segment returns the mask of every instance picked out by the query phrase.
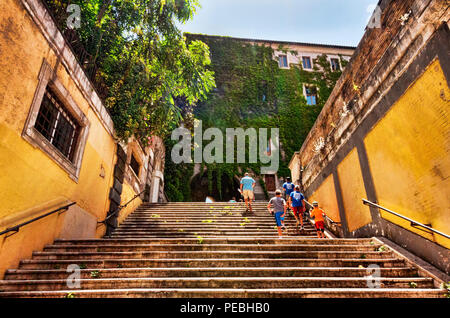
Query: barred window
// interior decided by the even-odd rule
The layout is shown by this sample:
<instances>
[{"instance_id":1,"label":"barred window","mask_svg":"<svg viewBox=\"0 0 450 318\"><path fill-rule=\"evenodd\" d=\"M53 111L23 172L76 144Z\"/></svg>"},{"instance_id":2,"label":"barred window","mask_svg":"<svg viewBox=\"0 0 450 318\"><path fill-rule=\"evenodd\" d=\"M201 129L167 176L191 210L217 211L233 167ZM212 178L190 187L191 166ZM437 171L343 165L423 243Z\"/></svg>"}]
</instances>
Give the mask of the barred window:
<instances>
[{"instance_id":1,"label":"barred window","mask_svg":"<svg viewBox=\"0 0 450 318\"><path fill-rule=\"evenodd\" d=\"M47 85L35 124L35 129L62 153L65 157L71 161L73 160L80 127L74 117L68 112L64 108L63 104Z\"/></svg>"}]
</instances>

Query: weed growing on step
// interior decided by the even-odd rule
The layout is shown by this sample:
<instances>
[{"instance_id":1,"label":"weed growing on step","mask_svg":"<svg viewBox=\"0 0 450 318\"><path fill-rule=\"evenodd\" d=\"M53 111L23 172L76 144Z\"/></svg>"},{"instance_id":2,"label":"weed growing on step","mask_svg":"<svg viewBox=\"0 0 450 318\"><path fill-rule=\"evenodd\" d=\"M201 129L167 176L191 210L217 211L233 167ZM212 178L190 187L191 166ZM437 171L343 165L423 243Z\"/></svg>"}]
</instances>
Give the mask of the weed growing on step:
<instances>
[{"instance_id":1,"label":"weed growing on step","mask_svg":"<svg viewBox=\"0 0 450 318\"><path fill-rule=\"evenodd\" d=\"M91 271L90 276L93 278L99 278L101 277L101 273L98 271Z\"/></svg>"},{"instance_id":2,"label":"weed growing on step","mask_svg":"<svg viewBox=\"0 0 450 318\"><path fill-rule=\"evenodd\" d=\"M178 232L184 232L184 229L178 229Z\"/></svg>"},{"instance_id":3,"label":"weed growing on step","mask_svg":"<svg viewBox=\"0 0 450 318\"><path fill-rule=\"evenodd\" d=\"M203 220L200 222L205 223L213 223L214 221L209 219L207 220Z\"/></svg>"},{"instance_id":4,"label":"weed growing on step","mask_svg":"<svg viewBox=\"0 0 450 318\"><path fill-rule=\"evenodd\" d=\"M123 268L124 267L120 264L116 264L118 265L115 267L119 268Z\"/></svg>"},{"instance_id":5,"label":"weed growing on step","mask_svg":"<svg viewBox=\"0 0 450 318\"><path fill-rule=\"evenodd\" d=\"M70 292L68 293L63 297L66 298L75 298L76 296L74 293Z\"/></svg>"},{"instance_id":6,"label":"weed growing on step","mask_svg":"<svg viewBox=\"0 0 450 318\"><path fill-rule=\"evenodd\" d=\"M380 252L382 252L386 251L386 247L384 246L382 246L377 249L376 250Z\"/></svg>"},{"instance_id":7,"label":"weed growing on step","mask_svg":"<svg viewBox=\"0 0 450 318\"><path fill-rule=\"evenodd\" d=\"M409 287L412 288L417 288L418 284L417 286L417 283L413 282L409 282Z\"/></svg>"},{"instance_id":8,"label":"weed growing on step","mask_svg":"<svg viewBox=\"0 0 450 318\"><path fill-rule=\"evenodd\" d=\"M197 236L197 243L199 244L203 244L204 240L202 236Z\"/></svg>"},{"instance_id":9,"label":"weed growing on step","mask_svg":"<svg viewBox=\"0 0 450 318\"><path fill-rule=\"evenodd\" d=\"M152 214L151 217L154 218L160 218L161 216L157 214Z\"/></svg>"},{"instance_id":10,"label":"weed growing on step","mask_svg":"<svg viewBox=\"0 0 450 318\"><path fill-rule=\"evenodd\" d=\"M368 257L364 254L363 254L359 257L362 259L366 259Z\"/></svg>"},{"instance_id":11,"label":"weed growing on step","mask_svg":"<svg viewBox=\"0 0 450 318\"><path fill-rule=\"evenodd\" d=\"M446 289L446 291L447 291L445 295L447 297L445 298L450 298L450 282L446 282L448 283L442 283L441 286L442 289Z\"/></svg>"},{"instance_id":12,"label":"weed growing on step","mask_svg":"<svg viewBox=\"0 0 450 318\"><path fill-rule=\"evenodd\" d=\"M80 264L78 265L80 269L86 269L87 267L87 265L85 264Z\"/></svg>"}]
</instances>

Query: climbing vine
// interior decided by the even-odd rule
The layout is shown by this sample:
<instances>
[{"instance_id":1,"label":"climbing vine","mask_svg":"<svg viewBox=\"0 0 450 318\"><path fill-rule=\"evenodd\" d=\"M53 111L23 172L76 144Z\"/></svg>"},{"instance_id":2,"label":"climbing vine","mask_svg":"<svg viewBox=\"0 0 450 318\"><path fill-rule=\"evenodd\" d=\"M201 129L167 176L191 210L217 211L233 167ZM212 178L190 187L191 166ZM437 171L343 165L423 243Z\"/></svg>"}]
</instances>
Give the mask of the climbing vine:
<instances>
[{"instance_id":1,"label":"climbing vine","mask_svg":"<svg viewBox=\"0 0 450 318\"><path fill-rule=\"evenodd\" d=\"M332 71L327 55L320 55L314 61L314 70L306 71L300 66L292 66L288 69L280 69L277 61L273 59L274 51L271 47L251 44L228 37L210 37L202 35L186 34L188 41L200 40L209 46L211 54L211 64L208 68L214 72L217 87L214 91L210 92L205 100L198 103L194 110L194 115L196 119L202 120L204 129L211 127L217 127L225 133L225 128L279 128L280 132L281 155L278 175L282 177L289 176L290 172L287 166L294 152L299 150L341 74L341 71ZM226 175L231 176L240 175L248 169L260 174L260 164L206 164L209 184L209 191L212 191L213 171L219 176ZM315 85L318 93L316 105L308 105L303 92L304 85ZM216 182L221 194L221 177L216 177ZM344 68L347 62L341 57L341 64ZM166 177L168 183L175 181ZM278 47L280 51L287 51L282 47ZM266 187L262 181L263 190Z\"/></svg>"}]
</instances>

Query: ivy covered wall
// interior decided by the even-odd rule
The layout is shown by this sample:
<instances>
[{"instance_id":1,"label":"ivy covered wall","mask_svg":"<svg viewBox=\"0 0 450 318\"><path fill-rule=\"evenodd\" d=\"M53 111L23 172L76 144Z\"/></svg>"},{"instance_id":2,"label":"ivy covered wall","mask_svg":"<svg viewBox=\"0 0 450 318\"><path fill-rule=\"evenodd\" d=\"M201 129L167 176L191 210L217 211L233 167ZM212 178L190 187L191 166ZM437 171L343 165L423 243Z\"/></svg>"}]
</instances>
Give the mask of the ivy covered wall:
<instances>
[{"instance_id":1,"label":"ivy covered wall","mask_svg":"<svg viewBox=\"0 0 450 318\"><path fill-rule=\"evenodd\" d=\"M293 65L288 69L281 69L274 57L274 50L268 46L250 44L230 37L215 37L193 34L185 34L188 41L201 40L209 46L211 54L211 62L210 69L214 72L217 88L209 94L207 99L194 107L194 118L202 121L204 130L210 127L217 127L225 132L225 128L279 128L281 148L280 165L277 176L284 177L291 175L287 165L295 151L298 151L340 76L342 71L332 71L327 55L320 55L314 61L314 71L306 71L299 65ZM167 194L170 200L179 201L189 201L191 197L188 190L190 186L185 175L194 169L188 164L174 165L168 157L165 181ZM259 164L213 164L206 167L205 177L209 182L208 191L210 195L214 186L220 190L218 200L228 200L228 197L222 197L222 175L232 176L241 174L249 168L259 175ZM314 85L318 92L317 105L308 105L303 90L304 84ZM344 68L347 62L341 56L341 64ZM281 45L277 50L288 52ZM168 156L172 147L168 144ZM292 55L298 52L289 51Z\"/></svg>"}]
</instances>

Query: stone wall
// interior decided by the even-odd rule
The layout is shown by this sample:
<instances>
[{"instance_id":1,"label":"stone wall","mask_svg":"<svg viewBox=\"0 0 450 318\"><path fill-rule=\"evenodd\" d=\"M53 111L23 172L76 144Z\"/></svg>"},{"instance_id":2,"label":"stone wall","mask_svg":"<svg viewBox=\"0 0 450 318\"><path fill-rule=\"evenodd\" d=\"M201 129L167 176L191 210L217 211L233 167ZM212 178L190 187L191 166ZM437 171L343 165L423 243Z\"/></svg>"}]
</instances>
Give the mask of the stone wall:
<instances>
[{"instance_id":1,"label":"stone wall","mask_svg":"<svg viewBox=\"0 0 450 318\"><path fill-rule=\"evenodd\" d=\"M450 240L436 234L430 234L418 229L405 220L362 204L363 197L423 224L428 224L442 232L450 234L450 159L449 126L450 36L448 27L449 11L445 1L408 0L404 1L382 0L379 4L382 11L381 28L367 29L352 58L299 152L298 159L291 161L292 180L300 179L299 172L303 166L302 184L308 198L319 201L334 220L342 222L341 233L348 237L385 236L427 260L448 273L450 266L449 250Z\"/></svg>"}]
</instances>

